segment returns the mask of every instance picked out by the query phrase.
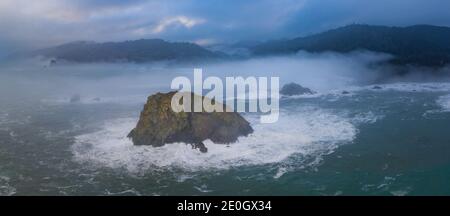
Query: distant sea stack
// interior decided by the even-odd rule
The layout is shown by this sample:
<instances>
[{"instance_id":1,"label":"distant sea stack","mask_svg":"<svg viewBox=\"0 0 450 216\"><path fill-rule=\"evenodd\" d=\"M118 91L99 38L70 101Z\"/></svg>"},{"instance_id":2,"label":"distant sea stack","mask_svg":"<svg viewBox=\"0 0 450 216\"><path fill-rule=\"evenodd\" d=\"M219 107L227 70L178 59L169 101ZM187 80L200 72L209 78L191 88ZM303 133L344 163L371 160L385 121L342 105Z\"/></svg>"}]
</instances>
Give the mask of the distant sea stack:
<instances>
[{"instance_id":1,"label":"distant sea stack","mask_svg":"<svg viewBox=\"0 0 450 216\"><path fill-rule=\"evenodd\" d=\"M70 102L73 103L77 103L81 101L81 96L77 94L76 94L72 96L71 95Z\"/></svg>"},{"instance_id":2,"label":"distant sea stack","mask_svg":"<svg viewBox=\"0 0 450 216\"><path fill-rule=\"evenodd\" d=\"M285 85L284 85L280 91L280 94L287 96L302 95L306 95L315 94L315 92L308 88L306 88L298 84L294 83L290 83Z\"/></svg>"},{"instance_id":3,"label":"distant sea stack","mask_svg":"<svg viewBox=\"0 0 450 216\"><path fill-rule=\"evenodd\" d=\"M254 132L249 123L239 114L235 112L181 112L177 113L172 110L171 103L172 97L178 92L170 92L168 93L158 93L149 97L140 116L137 126L129 133L128 137L132 139L134 145L150 145L156 147L164 146L166 144L181 142L191 144L193 148L199 149L202 152L207 152L207 148L202 141L209 139L215 143L220 144L227 144L236 142L239 136L246 136ZM200 97L205 100L205 97L186 92L181 94L190 94L193 102L194 97ZM219 106L223 106L225 111L226 106L217 102Z\"/></svg>"}]
</instances>

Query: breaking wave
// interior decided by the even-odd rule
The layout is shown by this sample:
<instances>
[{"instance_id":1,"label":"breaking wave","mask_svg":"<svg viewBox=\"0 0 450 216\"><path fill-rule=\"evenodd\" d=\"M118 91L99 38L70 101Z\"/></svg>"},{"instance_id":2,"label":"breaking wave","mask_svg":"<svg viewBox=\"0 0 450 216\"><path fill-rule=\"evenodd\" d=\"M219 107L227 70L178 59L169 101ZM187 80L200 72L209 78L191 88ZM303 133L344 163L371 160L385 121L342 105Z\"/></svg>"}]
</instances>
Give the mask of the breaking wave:
<instances>
[{"instance_id":1,"label":"breaking wave","mask_svg":"<svg viewBox=\"0 0 450 216\"><path fill-rule=\"evenodd\" d=\"M442 96L438 98L437 103L437 104L441 107L442 111L446 112L450 112L450 95L444 95L446 96Z\"/></svg>"},{"instance_id":2,"label":"breaking wave","mask_svg":"<svg viewBox=\"0 0 450 216\"><path fill-rule=\"evenodd\" d=\"M339 93L343 90L351 92L355 92L363 90L380 91L389 91L412 92L450 92L450 82L432 82L424 83L406 82L403 83L380 84L379 85L357 86L352 87L345 89L333 90L331 91L335 93Z\"/></svg>"},{"instance_id":3,"label":"breaking wave","mask_svg":"<svg viewBox=\"0 0 450 216\"><path fill-rule=\"evenodd\" d=\"M5 176L0 176L0 196L10 196L15 194L16 193L16 189L13 187L9 185L10 178Z\"/></svg>"},{"instance_id":4,"label":"breaking wave","mask_svg":"<svg viewBox=\"0 0 450 216\"><path fill-rule=\"evenodd\" d=\"M212 169L227 169L235 167L279 163L284 162L292 156L301 157L315 157L319 159L325 154L332 152L340 144L351 142L357 134L357 130L352 120L335 114L330 111L312 107L306 107L293 113L288 113L281 115L279 121L274 124L259 124L259 118L246 115L247 119L251 122L255 132L247 137L241 137L237 143L229 145L216 144L208 140L204 142L208 149L208 153L201 153L197 150L193 150L190 146L183 143L175 143L156 148L149 146L133 146L132 142L126 137L128 132L135 126L137 119L131 118L124 118L112 120L104 123L103 127L98 131L77 136L75 143L72 147L75 161L88 164L113 168L124 168L133 173L139 173L148 170L174 168L190 171L198 171Z\"/></svg>"}]
</instances>

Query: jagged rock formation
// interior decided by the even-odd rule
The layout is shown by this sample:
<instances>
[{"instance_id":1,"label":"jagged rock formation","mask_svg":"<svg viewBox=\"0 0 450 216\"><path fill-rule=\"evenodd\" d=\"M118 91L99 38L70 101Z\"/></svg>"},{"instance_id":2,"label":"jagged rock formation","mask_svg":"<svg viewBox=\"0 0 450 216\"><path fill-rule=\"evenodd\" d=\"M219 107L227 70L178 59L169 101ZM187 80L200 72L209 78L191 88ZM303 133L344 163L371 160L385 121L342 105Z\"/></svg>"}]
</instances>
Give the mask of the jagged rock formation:
<instances>
[{"instance_id":1,"label":"jagged rock formation","mask_svg":"<svg viewBox=\"0 0 450 216\"><path fill-rule=\"evenodd\" d=\"M248 122L241 116L235 112L173 112L171 105L171 101L176 92L170 92L168 93L158 93L149 97L147 102L142 112L136 127L128 135L132 140L135 145L151 145L157 147L162 146L169 143L182 142L188 143L202 152L207 152L207 149L203 143L204 140L211 139L214 143L225 144L232 143L237 141L238 137L250 135L254 131ZM192 96L192 101L194 101L194 97L200 97L205 100L205 97L196 95L192 93L181 93ZM215 105L223 106L224 110L228 108L224 105L207 99Z\"/></svg>"},{"instance_id":2,"label":"jagged rock formation","mask_svg":"<svg viewBox=\"0 0 450 216\"><path fill-rule=\"evenodd\" d=\"M280 91L280 94L287 96L300 95L309 94L313 94L316 93L308 88L302 87L301 85L294 83L290 83L285 85L284 85Z\"/></svg>"}]
</instances>

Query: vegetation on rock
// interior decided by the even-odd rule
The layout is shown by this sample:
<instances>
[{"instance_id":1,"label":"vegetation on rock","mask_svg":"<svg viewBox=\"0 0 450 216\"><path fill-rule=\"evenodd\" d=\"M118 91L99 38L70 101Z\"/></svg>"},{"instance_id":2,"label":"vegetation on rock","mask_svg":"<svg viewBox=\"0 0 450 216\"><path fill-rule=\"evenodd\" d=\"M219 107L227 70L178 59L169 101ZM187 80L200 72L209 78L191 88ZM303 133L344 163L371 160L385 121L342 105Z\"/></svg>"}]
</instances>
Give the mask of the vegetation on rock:
<instances>
[{"instance_id":1,"label":"vegetation on rock","mask_svg":"<svg viewBox=\"0 0 450 216\"><path fill-rule=\"evenodd\" d=\"M209 139L215 143L220 144L226 144L236 142L238 137L250 135L253 131L250 125L242 116L235 112L198 112L173 112L171 105L172 98L176 92L170 92L168 93L158 93L149 97L147 102L142 112L136 127L128 135L132 140L135 145L151 145L157 147L172 143L183 142L191 144L193 148L197 148L202 152L206 152L207 148L202 141ZM215 105L223 106L224 110L229 109L225 105L212 101L205 97L186 92L181 94L190 94L190 96L208 100Z\"/></svg>"}]
</instances>

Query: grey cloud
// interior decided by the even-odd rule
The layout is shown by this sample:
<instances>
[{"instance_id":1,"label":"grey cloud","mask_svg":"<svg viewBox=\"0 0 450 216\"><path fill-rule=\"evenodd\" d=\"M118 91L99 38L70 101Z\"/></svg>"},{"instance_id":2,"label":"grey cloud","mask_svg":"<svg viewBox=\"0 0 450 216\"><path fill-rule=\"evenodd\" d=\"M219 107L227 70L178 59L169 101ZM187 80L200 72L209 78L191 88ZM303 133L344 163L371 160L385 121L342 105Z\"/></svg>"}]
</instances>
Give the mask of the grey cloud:
<instances>
[{"instance_id":1,"label":"grey cloud","mask_svg":"<svg viewBox=\"0 0 450 216\"><path fill-rule=\"evenodd\" d=\"M357 23L388 25L406 25L421 24L450 25L450 15L447 11L450 6L450 2L445 0L376 0L250 0L246 1L234 0L212 0L208 1L200 0L132 0L128 1L116 0L46 0L36 1L14 0L1 0L0 5L0 28L3 32L0 36L0 43L4 50L13 49L43 47L76 40L94 40L98 41L121 40L145 38L161 38L170 40L224 42L231 42L241 40L263 40L304 35L348 24Z\"/></svg>"}]
</instances>

